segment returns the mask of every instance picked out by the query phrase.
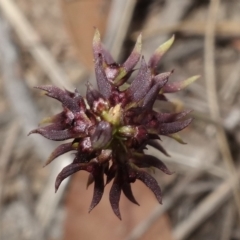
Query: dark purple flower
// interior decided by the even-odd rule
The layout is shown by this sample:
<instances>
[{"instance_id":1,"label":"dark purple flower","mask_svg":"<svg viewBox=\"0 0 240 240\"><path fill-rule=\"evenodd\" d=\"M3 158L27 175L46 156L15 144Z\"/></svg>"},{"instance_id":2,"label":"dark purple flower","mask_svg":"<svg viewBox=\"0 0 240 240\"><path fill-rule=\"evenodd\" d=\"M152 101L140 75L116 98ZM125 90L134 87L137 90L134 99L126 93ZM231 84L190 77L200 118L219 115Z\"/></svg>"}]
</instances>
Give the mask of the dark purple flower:
<instances>
[{"instance_id":1,"label":"dark purple flower","mask_svg":"<svg viewBox=\"0 0 240 240\"><path fill-rule=\"evenodd\" d=\"M115 63L110 53L105 50L100 40L100 34L96 29L93 41L93 50L95 65L95 70L98 90L93 88L89 82L87 86L87 91L85 99L77 91L71 92L52 86L40 86L36 88L46 91L47 96L54 98L61 102L63 108L62 112L50 118L44 120L48 125L35 129L29 133L38 133L51 140L59 141L71 139L69 143L62 144L52 153L47 161L46 165L62 154L71 151L75 151L75 157L72 163L64 168L57 177L55 185L56 192L64 179L76 172L83 170L89 172L87 186L94 183L94 192L89 212L98 204L102 197L105 185L113 181L109 198L114 213L121 219L119 208L119 203L121 192L133 203L138 204L133 195L130 184L139 179L154 193L160 204L162 200L162 192L157 182L145 169L155 167L167 174L171 174L168 168L159 158L143 153L147 145L154 147L164 154L170 156L159 142L159 135L169 136L181 142L180 138L175 134L185 128L191 123L192 119L185 116L190 112L186 111L178 113L164 113L153 110L154 101L168 101L164 94L179 91L198 78L198 75L181 82L168 83L168 80L172 72L157 74L156 69L160 59L173 43L173 37L157 49L148 62L141 56L141 35L140 35L132 52L123 65ZM130 85L126 83L139 60L141 64L137 74ZM106 183L103 181L106 174Z\"/></svg>"}]
</instances>

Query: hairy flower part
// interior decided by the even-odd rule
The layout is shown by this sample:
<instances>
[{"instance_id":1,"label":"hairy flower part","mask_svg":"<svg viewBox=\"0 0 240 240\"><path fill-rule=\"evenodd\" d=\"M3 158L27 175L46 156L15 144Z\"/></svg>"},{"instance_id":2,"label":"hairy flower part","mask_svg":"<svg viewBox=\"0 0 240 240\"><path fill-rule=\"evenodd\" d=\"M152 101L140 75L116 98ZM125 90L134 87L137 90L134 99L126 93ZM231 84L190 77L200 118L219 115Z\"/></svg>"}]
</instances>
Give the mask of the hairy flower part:
<instances>
[{"instance_id":1,"label":"hairy flower part","mask_svg":"<svg viewBox=\"0 0 240 240\"><path fill-rule=\"evenodd\" d=\"M154 194L160 204L162 200L162 193L157 181L148 173L147 168L156 168L167 174L173 174L159 158L143 153L148 145L153 147L168 157L169 155L159 142L159 135L165 135L183 143L177 133L188 126L193 119L186 117L190 111L185 111L177 113L166 113L153 110L154 101L167 101L165 94L179 91L197 79L197 75L184 81L171 83L167 81L173 72L157 73L157 67L160 60L165 53L171 46L175 38L173 37L157 49L147 63L141 55L141 34L138 38L135 46L131 54L123 64L116 64L111 55L103 46L100 40L100 35L97 29L93 39L93 51L96 77L98 89L94 89L92 85L88 82L86 97L82 97L77 90L72 92L53 86L40 86L35 88L45 91L46 95L61 102L63 110L55 116L44 119L42 123L46 125L29 132L40 134L46 138L57 141L70 140L56 148L47 161L46 165L59 156L67 152L74 151L75 155L73 162L64 168L57 176L55 186L56 191L64 179L77 172L83 170L89 173L87 185L94 184L94 193L89 212L99 203L104 192L105 185L113 181L109 198L112 209L119 219L121 219L119 207L121 192L133 203L139 205L134 196L130 185L137 180L142 181ZM140 60L140 67L131 84L127 83L136 65Z\"/></svg>"}]
</instances>

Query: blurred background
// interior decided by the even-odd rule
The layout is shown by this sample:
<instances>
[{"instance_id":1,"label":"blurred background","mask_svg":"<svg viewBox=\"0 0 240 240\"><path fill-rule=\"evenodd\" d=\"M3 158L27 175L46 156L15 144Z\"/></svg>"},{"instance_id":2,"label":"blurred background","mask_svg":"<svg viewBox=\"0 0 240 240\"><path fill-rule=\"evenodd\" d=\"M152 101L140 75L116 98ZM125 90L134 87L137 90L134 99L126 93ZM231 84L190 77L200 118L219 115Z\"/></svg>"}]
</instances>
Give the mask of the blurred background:
<instances>
[{"instance_id":1,"label":"blurred background","mask_svg":"<svg viewBox=\"0 0 240 240\"><path fill-rule=\"evenodd\" d=\"M232 0L87 0L0 0L0 240L92 240L97 239L114 240L143 240L147 239L176 240L190 239L233 240L240 239L240 193L239 189L240 161L240 0ZM37 135L27 137L27 133L36 127L42 118L59 112L61 106L55 101L42 96L33 86L51 84L71 90L76 88L84 95L87 80L94 82L92 48L92 39L95 25L100 31L106 48L110 50L117 62L123 62L130 52L139 33L143 32L143 54L147 60L156 48L174 34L176 38L175 43L162 60L158 71L175 70L170 81L183 80L191 76L200 74L201 78L177 94L170 96L174 104L174 111L185 109L193 109L194 122L180 134L186 144L181 144L171 139L163 138L163 144L172 156L167 158L149 148L150 152L164 161L175 174L168 176L156 170L154 174L163 191L163 205L159 205L153 195L147 187L138 182L133 185L133 192L141 207L134 205L121 196L120 205L123 220L119 221L113 213L108 200L109 185L100 204L88 215L88 209L92 196L92 185L86 190L87 174L83 172L77 173L70 179L65 181L55 195L54 190L54 181L58 173L72 158L71 154L59 158L49 166L41 168L56 144Z\"/></svg>"}]
</instances>

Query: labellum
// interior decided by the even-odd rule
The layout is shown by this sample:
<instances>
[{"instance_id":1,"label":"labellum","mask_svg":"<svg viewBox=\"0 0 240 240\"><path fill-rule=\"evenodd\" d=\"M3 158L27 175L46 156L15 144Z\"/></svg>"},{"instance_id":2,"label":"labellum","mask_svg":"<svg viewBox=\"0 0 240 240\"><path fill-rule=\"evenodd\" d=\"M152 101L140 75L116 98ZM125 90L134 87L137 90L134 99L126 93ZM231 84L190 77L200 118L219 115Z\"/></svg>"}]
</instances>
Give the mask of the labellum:
<instances>
[{"instance_id":1,"label":"labellum","mask_svg":"<svg viewBox=\"0 0 240 240\"><path fill-rule=\"evenodd\" d=\"M111 55L103 46L100 39L100 33L96 28L93 40L93 51L95 66L95 71L98 89L94 89L88 82L85 98L76 91L72 92L53 86L39 86L35 88L45 91L46 95L61 102L63 108L62 112L52 117L44 119L43 123L47 126L42 126L30 132L40 134L46 138L57 141L68 140L70 142L62 144L52 153L47 161L46 165L62 154L71 151L76 152L72 163L65 167L57 176L55 186L56 192L64 179L77 172L83 170L89 173L87 185L94 184L93 198L89 208L89 212L100 202L106 184L112 184L109 198L111 207L118 218L121 219L119 207L121 192L133 203L139 205L132 192L132 184L137 180L142 181L154 194L158 202L162 203L162 194L159 184L146 169L155 167L168 175L172 173L160 159L144 153L147 145L157 148L160 154L169 155L159 142L159 135L168 136L182 142L180 138L176 133L187 127L193 119L186 117L190 111L185 111L177 113L166 113L153 110L154 101L167 101L165 94L179 91L199 77L195 76L184 81L171 83L168 81L172 72L168 72L159 74L156 72L158 63L167 50L171 47L174 37L157 48L148 62L141 56L141 34L138 38L135 46L131 54L123 64L116 64ZM140 60L140 67L138 72L130 85L122 90L122 85L128 81L136 65ZM106 175L106 182L104 182L104 175Z\"/></svg>"}]
</instances>

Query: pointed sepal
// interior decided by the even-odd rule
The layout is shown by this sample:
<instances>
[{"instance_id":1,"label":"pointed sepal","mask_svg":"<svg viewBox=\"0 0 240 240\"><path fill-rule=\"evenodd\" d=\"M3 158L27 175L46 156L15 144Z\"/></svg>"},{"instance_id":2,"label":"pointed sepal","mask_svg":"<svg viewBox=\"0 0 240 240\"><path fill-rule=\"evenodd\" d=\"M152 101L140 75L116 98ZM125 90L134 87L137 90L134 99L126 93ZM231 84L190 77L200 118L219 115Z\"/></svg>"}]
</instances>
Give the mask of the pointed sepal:
<instances>
[{"instance_id":1,"label":"pointed sepal","mask_svg":"<svg viewBox=\"0 0 240 240\"><path fill-rule=\"evenodd\" d=\"M102 169L98 169L102 172L98 172L98 173L93 175L94 177L94 191L92 200L91 204L89 208L89 212L91 212L94 207L99 203L102 197L104 190L104 181L103 176Z\"/></svg>"},{"instance_id":2,"label":"pointed sepal","mask_svg":"<svg viewBox=\"0 0 240 240\"><path fill-rule=\"evenodd\" d=\"M152 70L154 72L158 64L162 57L169 49L172 45L174 41L175 37L174 34L170 39L161 45L156 49L154 53L151 57L149 61L148 65Z\"/></svg>"},{"instance_id":3,"label":"pointed sepal","mask_svg":"<svg viewBox=\"0 0 240 240\"><path fill-rule=\"evenodd\" d=\"M88 163L73 163L71 164L70 164L64 168L62 170L58 175L55 182L55 191L56 193L62 181L73 174L81 170L86 170L88 165Z\"/></svg>"},{"instance_id":4,"label":"pointed sepal","mask_svg":"<svg viewBox=\"0 0 240 240\"><path fill-rule=\"evenodd\" d=\"M101 38L99 30L96 27L95 30L93 40L93 53L95 61L96 61L96 58L97 60L99 54L102 54L104 59L105 62L106 60L106 64L113 64L115 62L113 58L110 53L106 50L101 42Z\"/></svg>"},{"instance_id":5,"label":"pointed sepal","mask_svg":"<svg viewBox=\"0 0 240 240\"><path fill-rule=\"evenodd\" d=\"M142 44L142 34L140 34L137 39L136 43L133 50L128 58L123 64L123 68L125 69L126 73L130 72L135 66L138 62L141 56Z\"/></svg>"},{"instance_id":6,"label":"pointed sepal","mask_svg":"<svg viewBox=\"0 0 240 240\"><path fill-rule=\"evenodd\" d=\"M57 87L49 85L44 85L46 86L36 86L35 88L42 90L46 92L46 95L59 101L63 104L63 106L68 108L69 109L74 112L79 111L81 110L79 105L77 101L74 98L70 97L68 92L61 89Z\"/></svg>"},{"instance_id":7,"label":"pointed sepal","mask_svg":"<svg viewBox=\"0 0 240 240\"><path fill-rule=\"evenodd\" d=\"M175 82L171 83L167 83L164 87L163 86L162 93L171 93L179 91L185 88L189 85L194 82L201 77L198 75L196 76L194 76L187 79L183 81Z\"/></svg>"},{"instance_id":8,"label":"pointed sepal","mask_svg":"<svg viewBox=\"0 0 240 240\"><path fill-rule=\"evenodd\" d=\"M136 177L141 181L153 192L157 199L160 204L162 204L162 194L161 189L154 177L153 177L148 173L144 171L138 169Z\"/></svg>"},{"instance_id":9,"label":"pointed sepal","mask_svg":"<svg viewBox=\"0 0 240 240\"><path fill-rule=\"evenodd\" d=\"M166 174L170 175L173 174L167 167L160 159L155 157L155 156L144 154L138 154L134 157L136 158L133 160L136 165L141 168L148 168L153 167L157 168Z\"/></svg>"},{"instance_id":10,"label":"pointed sepal","mask_svg":"<svg viewBox=\"0 0 240 240\"><path fill-rule=\"evenodd\" d=\"M169 154L159 142L160 141L158 141L151 139L147 141L147 144L153 147L161 152L166 156L170 157L170 156Z\"/></svg>"},{"instance_id":11,"label":"pointed sepal","mask_svg":"<svg viewBox=\"0 0 240 240\"><path fill-rule=\"evenodd\" d=\"M193 119L191 118L183 121L179 121L175 122L167 123L160 124L160 126L158 130L158 133L162 135L167 135L175 133L180 131L185 128L191 123Z\"/></svg>"},{"instance_id":12,"label":"pointed sepal","mask_svg":"<svg viewBox=\"0 0 240 240\"><path fill-rule=\"evenodd\" d=\"M115 180L110 190L109 198L111 207L112 207L112 209L116 216L121 220L121 216L119 208L119 204L121 193L121 187L117 180L115 178Z\"/></svg>"},{"instance_id":13,"label":"pointed sepal","mask_svg":"<svg viewBox=\"0 0 240 240\"><path fill-rule=\"evenodd\" d=\"M86 133L84 131L80 132L77 132L72 129L58 130L53 129L53 130L46 127L49 127L52 125L45 127L41 128L36 128L38 129L32 130L29 134L35 133L39 134L48 139L56 141L61 141L77 137L82 137L86 136Z\"/></svg>"},{"instance_id":14,"label":"pointed sepal","mask_svg":"<svg viewBox=\"0 0 240 240\"><path fill-rule=\"evenodd\" d=\"M59 146L53 151L44 165L44 167L49 164L56 158L63 154L73 150L74 150L78 149L74 146L77 146L72 144L72 143L64 143L66 144L62 144Z\"/></svg>"},{"instance_id":15,"label":"pointed sepal","mask_svg":"<svg viewBox=\"0 0 240 240\"><path fill-rule=\"evenodd\" d=\"M132 192L131 186L130 183L124 183L122 186L122 190L124 194L128 199L128 200L137 205L140 206L138 202L136 200Z\"/></svg>"},{"instance_id":16,"label":"pointed sepal","mask_svg":"<svg viewBox=\"0 0 240 240\"><path fill-rule=\"evenodd\" d=\"M151 109L158 96L160 89L167 83L168 79L169 78L166 78L161 81L160 81L154 85L153 85L149 91L146 95L143 102L142 107L146 109Z\"/></svg>"},{"instance_id":17,"label":"pointed sepal","mask_svg":"<svg viewBox=\"0 0 240 240\"><path fill-rule=\"evenodd\" d=\"M181 112L175 113L157 113L156 116L158 120L159 123L168 123L180 120L181 119L188 115L191 111L192 110L186 110Z\"/></svg>"},{"instance_id":18,"label":"pointed sepal","mask_svg":"<svg viewBox=\"0 0 240 240\"><path fill-rule=\"evenodd\" d=\"M103 96L105 99L109 99L110 95L111 97L112 90L112 86L107 77L103 67L103 58L101 53L99 53L96 58L95 63L95 70L96 78L98 86L99 91Z\"/></svg>"},{"instance_id":19,"label":"pointed sepal","mask_svg":"<svg viewBox=\"0 0 240 240\"><path fill-rule=\"evenodd\" d=\"M127 90L126 94L129 96L132 101L138 101L142 99L147 93L149 90L151 86L152 81L151 77L151 73L144 59L142 57L141 66L138 73L136 77L133 81L130 86Z\"/></svg>"}]
</instances>

